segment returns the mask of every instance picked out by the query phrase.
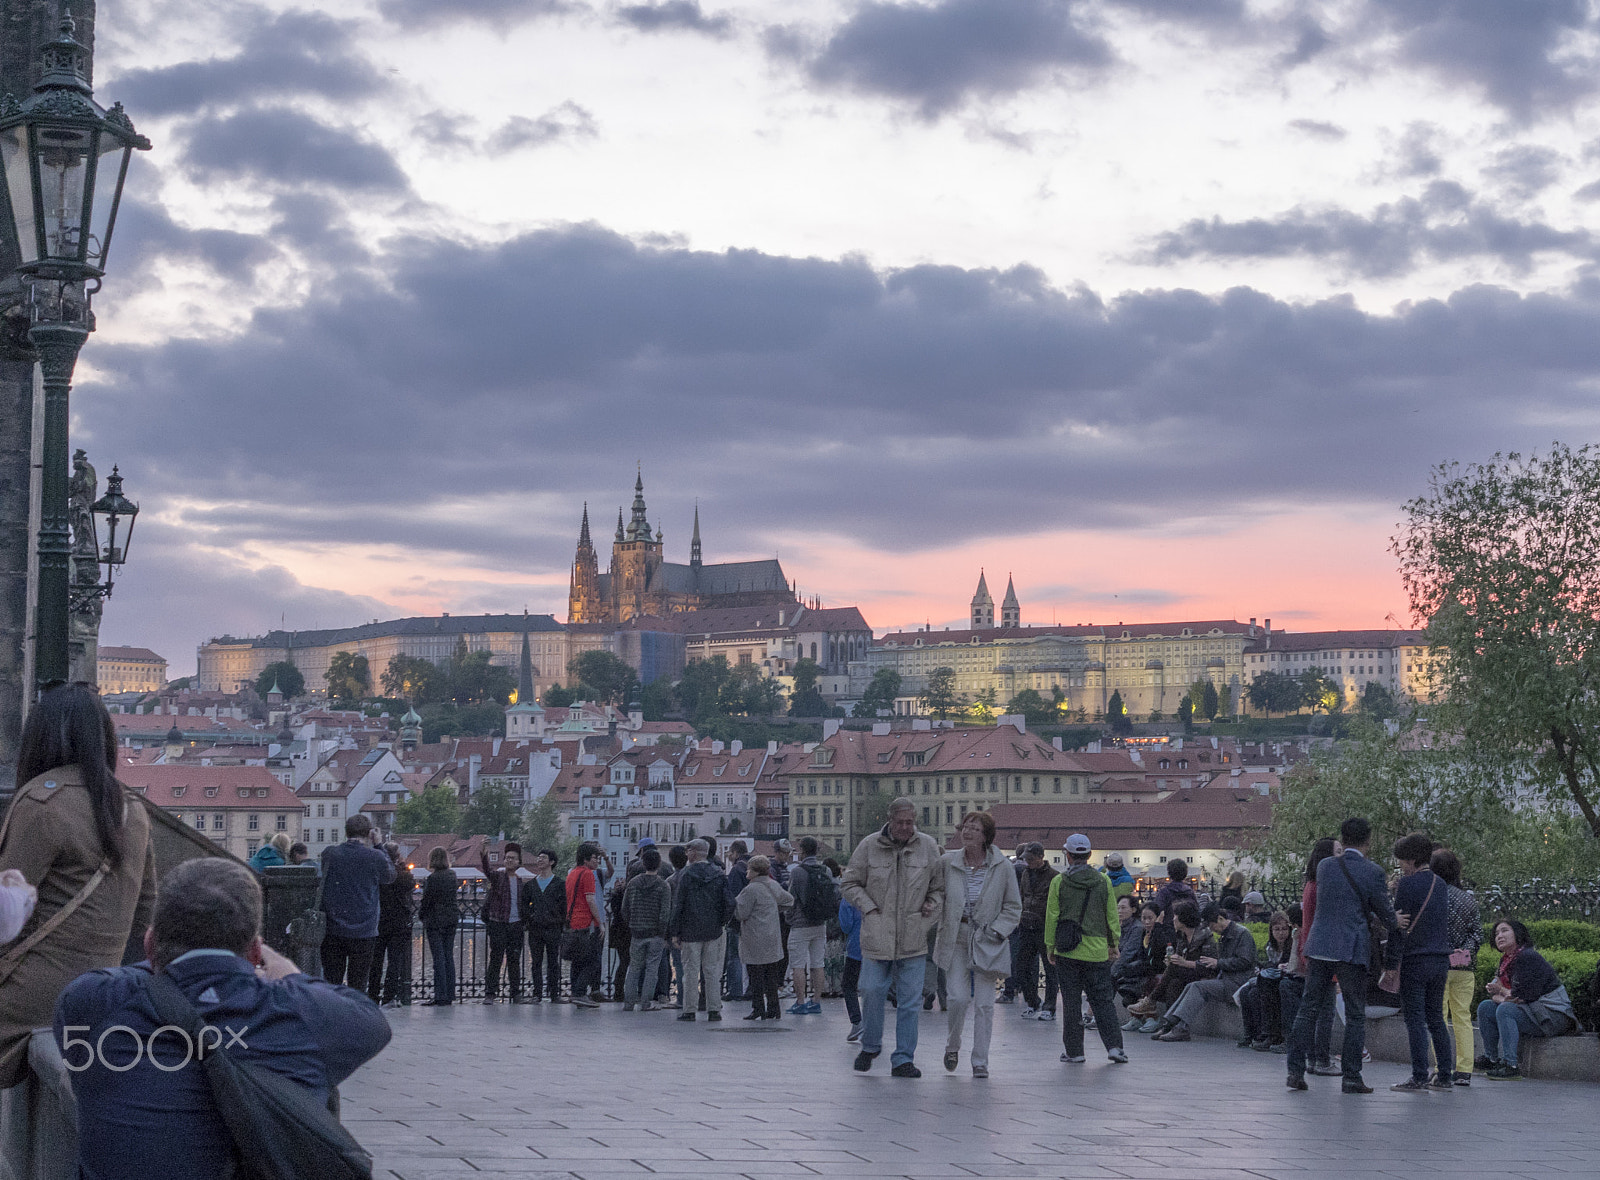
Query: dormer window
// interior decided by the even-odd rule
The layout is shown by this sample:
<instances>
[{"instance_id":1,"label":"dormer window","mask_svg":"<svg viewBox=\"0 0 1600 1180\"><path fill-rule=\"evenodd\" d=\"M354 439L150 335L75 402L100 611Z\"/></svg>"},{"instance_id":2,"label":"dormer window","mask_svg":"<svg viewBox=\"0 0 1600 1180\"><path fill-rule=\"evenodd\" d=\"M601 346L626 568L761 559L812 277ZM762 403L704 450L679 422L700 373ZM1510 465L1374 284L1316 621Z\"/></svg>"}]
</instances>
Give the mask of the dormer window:
<instances>
[{"instance_id":1,"label":"dormer window","mask_svg":"<svg viewBox=\"0 0 1600 1180\"><path fill-rule=\"evenodd\" d=\"M185 786L178 786L173 788L172 794L174 798L181 798L185 794L186 788Z\"/></svg>"},{"instance_id":2,"label":"dormer window","mask_svg":"<svg viewBox=\"0 0 1600 1180\"><path fill-rule=\"evenodd\" d=\"M218 793L218 787L212 786L205 788L205 793L206 797L211 798L216 797Z\"/></svg>"}]
</instances>

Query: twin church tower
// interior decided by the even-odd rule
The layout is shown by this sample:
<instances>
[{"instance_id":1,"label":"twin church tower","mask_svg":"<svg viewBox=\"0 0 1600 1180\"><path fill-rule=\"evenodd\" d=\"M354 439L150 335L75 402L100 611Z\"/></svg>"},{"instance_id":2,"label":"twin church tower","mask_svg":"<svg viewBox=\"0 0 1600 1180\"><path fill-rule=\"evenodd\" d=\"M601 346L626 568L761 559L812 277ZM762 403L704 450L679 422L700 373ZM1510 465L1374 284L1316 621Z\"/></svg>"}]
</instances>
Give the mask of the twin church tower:
<instances>
[{"instance_id":1,"label":"twin church tower","mask_svg":"<svg viewBox=\"0 0 1600 1180\"><path fill-rule=\"evenodd\" d=\"M970 606L970 617L971 629L975 631L994 629L996 625L994 602L987 586L984 572L980 569L980 579ZM1007 589L1001 605L1000 628L1020 628L1020 605L1015 591L1013 579L1009 575Z\"/></svg>"},{"instance_id":2,"label":"twin church tower","mask_svg":"<svg viewBox=\"0 0 1600 1180\"><path fill-rule=\"evenodd\" d=\"M630 517L625 526L623 510L619 507L609 569L601 573L585 504L569 586L568 623L619 624L638 616L661 616L716 607L782 605L797 601L795 592L777 559L704 564L698 507L695 511L689 563L682 564L665 561L663 531L650 528L640 472L636 481Z\"/></svg>"}]
</instances>

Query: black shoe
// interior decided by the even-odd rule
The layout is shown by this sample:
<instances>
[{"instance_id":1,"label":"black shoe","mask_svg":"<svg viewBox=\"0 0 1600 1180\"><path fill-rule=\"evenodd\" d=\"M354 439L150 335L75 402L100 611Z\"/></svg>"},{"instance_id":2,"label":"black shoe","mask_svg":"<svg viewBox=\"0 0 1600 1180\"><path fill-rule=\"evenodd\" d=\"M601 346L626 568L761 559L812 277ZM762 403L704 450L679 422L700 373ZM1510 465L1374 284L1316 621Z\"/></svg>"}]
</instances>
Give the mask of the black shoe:
<instances>
[{"instance_id":1,"label":"black shoe","mask_svg":"<svg viewBox=\"0 0 1600 1180\"><path fill-rule=\"evenodd\" d=\"M1353 1080L1346 1079L1342 1085L1342 1092L1346 1094L1372 1094L1374 1090L1359 1079Z\"/></svg>"},{"instance_id":2,"label":"black shoe","mask_svg":"<svg viewBox=\"0 0 1600 1180\"><path fill-rule=\"evenodd\" d=\"M875 1059L878 1054L862 1050L856 1057L854 1061L853 1068L859 1072L866 1072L870 1070Z\"/></svg>"},{"instance_id":3,"label":"black shoe","mask_svg":"<svg viewBox=\"0 0 1600 1180\"><path fill-rule=\"evenodd\" d=\"M1499 1063L1485 1073L1490 1080L1519 1080L1523 1077L1517 1064Z\"/></svg>"},{"instance_id":4,"label":"black shoe","mask_svg":"<svg viewBox=\"0 0 1600 1180\"><path fill-rule=\"evenodd\" d=\"M720 1011L721 1010L708 1012L707 1017L708 1022L720 1022L723 1018Z\"/></svg>"},{"instance_id":5,"label":"black shoe","mask_svg":"<svg viewBox=\"0 0 1600 1180\"><path fill-rule=\"evenodd\" d=\"M1253 1038L1246 1036L1236 1042L1236 1048L1241 1049L1249 1049L1254 1047L1256 1042Z\"/></svg>"},{"instance_id":6,"label":"black shoe","mask_svg":"<svg viewBox=\"0 0 1600 1180\"><path fill-rule=\"evenodd\" d=\"M1480 1055L1474 1059L1474 1070L1478 1072L1486 1072L1500 1064L1497 1060L1486 1055Z\"/></svg>"},{"instance_id":7,"label":"black shoe","mask_svg":"<svg viewBox=\"0 0 1600 1180\"><path fill-rule=\"evenodd\" d=\"M1445 1092L1451 1092L1453 1088L1453 1073L1447 1074L1435 1072L1428 1082L1428 1089Z\"/></svg>"},{"instance_id":8,"label":"black shoe","mask_svg":"<svg viewBox=\"0 0 1600 1180\"><path fill-rule=\"evenodd\" d=\"M764 1013L758 1010L752 1012L742 1019L747 1021L756 1020L764 1018Z\"/></svg>"},{"instance_id":9,"label":"black shoe","mask_svg":"<svg viewBox=\"0 0 1600 1180\"><path fill-rule=\"evenodd\" d=\"M902 1078L920 1078L922 1075L920 1070L911 1062L907 1062L894 1066L891 1072L892 1076Z\"/></svg>"},{"instance_id":10,"label":"black shoe","mask_svg":"<svg viewBox=\"0 0 1600 1180\"><path fill-rule=\"evenodd\" d=\"M1291 1090L1305 1091L1309 1088L1302 1074L1292 1074L1287 1077L1286 1082L1287 1088Z\"/></svg>"},{"instance_id":11,"label":"black shoe","mask_svg":"<svg viewBox=\"0 0 1600 1180\"><path fill-rule=\"evenodd\" d=\"M1406 1093L1424 1093L1430 1088L1425 1080L1419 1080L1415 1078L1410 1078L1390 1086L1392 1091Z\"/></svg>"},{"instance_id":12,"label":"black shoe","mask_svg":"<svg viewBox=\"0 0 1600 1180\"><path fill-rule=\"evenodd\" d=\"M954 1071L957 1067L959 1060L958 1053L953 1051L948 1051L944 1054L943 1063L947 1071Z\"/></svg>"},{"instance_id":13,"label":"black shoe","mask_svg":"<svg viewBox=\"0 0 1600 1180\"><path fill-rule=\"evenodd\" d=\"M681 1022L694 1022L697 1014L693 1012L682 1012L676 1019Z\"/></svg>"},{"instance_id":14,"label":"black shoe","mask_svg":"<svg viewBox=\"0 0 1600 1180\"><path fill-rule=\"evenodd\" d=\"M1472 1076L1471 1072L1457 1072L1454 1077L1454 1085L1461 1087L1470 1087Z\"/></svg>"},{"instance_id":15,"label":"black shoe","mask_svg":"<svg viewBox=\"0 0 1600 1180\"><path fill-rule=\"evenodd\" d=\"M934 1006L936 997L932 995L924 996L923 1005L923 1011L931 1011Z\"/></svg>"}]
</instances>

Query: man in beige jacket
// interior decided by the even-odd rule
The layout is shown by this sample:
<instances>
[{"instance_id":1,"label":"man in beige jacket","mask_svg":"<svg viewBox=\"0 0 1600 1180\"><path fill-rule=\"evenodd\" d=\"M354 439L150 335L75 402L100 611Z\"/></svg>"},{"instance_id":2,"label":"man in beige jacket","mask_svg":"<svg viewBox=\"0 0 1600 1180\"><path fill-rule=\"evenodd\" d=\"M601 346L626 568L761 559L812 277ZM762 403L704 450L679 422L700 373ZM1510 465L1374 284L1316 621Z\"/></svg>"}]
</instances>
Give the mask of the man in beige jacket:
<instances>
[{"instance_id":1,"label":"man in beige jacket","mask_svg":"<svg viewBox=\"0 0 1600 1180\"><path fill-rule=\"evenodd\" d=\"M914 1078L922 1076L914 1064L930 923L944 901L944 873L937 842L916 828L914 801L901 797L891 802L885 827L860 841L842 878L842 895L862 913L861 938L862 966L859 990L863 1014L862 1047L853 1068L866 1073L882 1049L885 999L892 985L897 1000L896 1043L892 1058L892 1076Z\"/></svg>"}]
</instances>

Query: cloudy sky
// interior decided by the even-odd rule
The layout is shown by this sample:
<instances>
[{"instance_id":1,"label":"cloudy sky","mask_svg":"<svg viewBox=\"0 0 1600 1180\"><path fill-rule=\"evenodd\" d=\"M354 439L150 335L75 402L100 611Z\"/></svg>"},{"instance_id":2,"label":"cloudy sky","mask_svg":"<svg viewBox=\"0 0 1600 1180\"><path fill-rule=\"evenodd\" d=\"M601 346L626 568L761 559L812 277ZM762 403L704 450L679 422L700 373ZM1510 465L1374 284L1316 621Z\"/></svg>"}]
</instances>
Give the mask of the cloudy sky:
<instances>
[{"instance_id":1,"label":"cloudy sky","mask_svg":"<svg viewBox=\"0 0 1600 1180\"><path fill-rule=\"evenodd\" d=\"M181 676L206 637L443 611L564 610L569 562L584 501L604 541L642 463L653 521L681 561L698 501L709 561L777 554L805 592L861 606L876 628L960 622L980 566L998 597L1013 570L1028 622L1271 616L1278 627L1375 626L1406 611L1386 541L1433 464L1593 438L1600 362L1600 21L1588 0L748 0L336 0L313 9L231 0L104 0L98 13L97 98L120 99L156 146L132 172L95 335L80 362L75 435L104 473L117 461L144 507L134 558L106 615L105 642L153 645Z\"/></svg>"}]
</instances>

